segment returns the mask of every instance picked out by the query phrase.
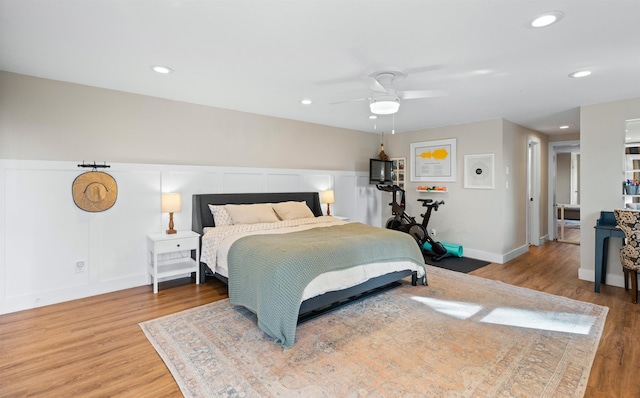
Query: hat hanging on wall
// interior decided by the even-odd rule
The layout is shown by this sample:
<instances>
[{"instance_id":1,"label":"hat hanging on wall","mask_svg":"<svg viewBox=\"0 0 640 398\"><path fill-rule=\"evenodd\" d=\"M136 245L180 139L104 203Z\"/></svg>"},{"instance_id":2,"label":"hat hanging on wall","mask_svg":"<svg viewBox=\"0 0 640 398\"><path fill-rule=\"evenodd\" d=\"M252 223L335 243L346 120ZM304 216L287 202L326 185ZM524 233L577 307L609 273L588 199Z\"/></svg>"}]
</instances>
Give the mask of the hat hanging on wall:
<instances>
[{"instance_id":1,"label":"hat hanging on wall","mask_svg":"<svg viewBox=\"0 0 640 398\"><path fill-rule=\"evenodd\" d=\"M91 171L79 175L74 181L72 187L72 191L74 202L79 208L88 212L99 212L104 211L110 208L115 204L117 196L117 185L115 179L107 173L95 171Z\"/></svg>"}]
</instances>

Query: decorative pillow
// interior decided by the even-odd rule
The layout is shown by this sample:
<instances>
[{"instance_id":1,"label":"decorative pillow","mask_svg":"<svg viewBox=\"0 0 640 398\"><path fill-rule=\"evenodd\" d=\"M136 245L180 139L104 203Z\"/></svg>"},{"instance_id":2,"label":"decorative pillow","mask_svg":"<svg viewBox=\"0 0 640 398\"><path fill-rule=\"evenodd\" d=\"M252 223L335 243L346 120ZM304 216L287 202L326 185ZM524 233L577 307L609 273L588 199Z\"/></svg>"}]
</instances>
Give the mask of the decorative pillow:
<instances>
[{"instance_id":1,"label":"decorative pillow","mask_svg":"<svg viewBox=\"0 0 640 398\"><path fill-rule=\"evenodd\" d=\"M315 216L311 210L308 206L305 201L300 202L292 201L276 203L272 205L274 210L278 216L282 220L289 220L307 218L314 218Z\"/></svg>"},{"instance_id":2,"label":"decorative pillow","mask_svg":"<svg viewBox=\"0 0 640 398\"><path fill-rule=\"evenodd\" d=\"M225 208L229 214L234 224L250 224L272 222L280 221L276 215L270 203L265 203L263 204L258 204L236 205L231 204L225 205Z\"/></svg>"},{"instance_id":3,"label":"decorative pillow","mask_svg":"<svg viewBox=\"0 0 640 398\"><path fill-rule=\"evenodd\" d=\"M233 222L231 218L224 205L214 205L208 204L213 216L214 222L216 227L221 226L233 225Z\"/></svg>"}]
</instances>

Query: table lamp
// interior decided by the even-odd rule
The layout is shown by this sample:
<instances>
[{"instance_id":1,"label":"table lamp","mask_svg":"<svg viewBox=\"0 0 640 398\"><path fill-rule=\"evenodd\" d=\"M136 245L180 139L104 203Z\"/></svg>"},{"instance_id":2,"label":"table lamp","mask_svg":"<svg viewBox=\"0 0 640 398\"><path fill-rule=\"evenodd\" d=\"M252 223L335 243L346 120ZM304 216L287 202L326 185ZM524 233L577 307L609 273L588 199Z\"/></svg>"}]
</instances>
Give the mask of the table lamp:
<instances>
[{"instance_id":1,"label":"table lamp","mask_svg":"<svg viewBox=\"0 0 640 398\"><path fill-rule=\"evenodd\" d=\"M169 213L169 229L165 231L168 234L174 234L177 232L174 228L173 213L181 211L181 198L179 193L163 193L161 200L161 211L164 213Z\"/></svg>"},{"instance_id":2,"label":"table lamp","mask_svg":"<svg viewBox=\"0 0 640 398\"><path fill-rule=\"evenodd\" d=\"M334 195L334 191L332 190L326 190L321 193L321 202L327 204L327 215L329 216L331 215L330 210L330 205L331 203L335 203Z\"/></svg>"}]
</instances>

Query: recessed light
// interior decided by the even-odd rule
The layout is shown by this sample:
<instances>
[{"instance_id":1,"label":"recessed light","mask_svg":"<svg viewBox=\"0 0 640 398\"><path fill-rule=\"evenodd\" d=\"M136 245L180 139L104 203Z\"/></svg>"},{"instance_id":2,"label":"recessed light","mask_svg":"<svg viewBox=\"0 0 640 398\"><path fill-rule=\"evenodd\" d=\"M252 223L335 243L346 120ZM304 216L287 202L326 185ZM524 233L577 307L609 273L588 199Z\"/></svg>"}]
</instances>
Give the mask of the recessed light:
<instances>
[{"instance_id":1,"label":"recessed light","mask_svg":"<svg viewBox=\"0 0 640 398\"><path fill-rule=\"evenodd\" d=\"M308 105L312 104L312 101L309 99L303 99L299 102L304 105Z\"/></svg>"},{"instance_id":2,"label":"recessed light","mask_svg":"<svg viewBox=\"0 0 640 398\"><path fill-rule=\"evenodd\" d=\"M568 76L572 78L579 78L589 76L591 73L592 72L587 70L583 70L581 71L577 71L570 74Z\"/></svg>"},{"instance_id":3,"label":"recessed light","mask_svg":"<svg viewBox=\"0 0 640 398\"><path fill-rule=\"evenodd\" d=\"M563 125L558 127L560 128L558 129L567 129L571 126L567 125Z\"/></svg>"},{"instance_id":4,"label":"recessed light","mask_svg":"<svg viewBox=\"0 0 640 398\"><path fill-rule=\"evenodd\" d=\"M154 71L160 74L169 74L173 72L174 71L170 68L165 66L157 65L155 65L151 67Z\"/></svg>"},{"instance_id":5,"label":"recessed light","mask_svg":"<svg viewBox=\"0 0 640 398\"><path fill-rule=\"evenodd\" d=\"M536 16L531 22L531 27L538 28L545 27L560 21L564 15L564 13L560 11L547 11Z\"/></svg>"},{"instance_id":6,"label":"recessed light","mask_svg":"<svg viewBox=\"0 0 640 398\"><path fill-rule=\"evenodd\" d=\"M375 115L371 115L370 114L369 119L373 119L371 120L376 119L379 117Z\"/></svg>"}]
</instances>

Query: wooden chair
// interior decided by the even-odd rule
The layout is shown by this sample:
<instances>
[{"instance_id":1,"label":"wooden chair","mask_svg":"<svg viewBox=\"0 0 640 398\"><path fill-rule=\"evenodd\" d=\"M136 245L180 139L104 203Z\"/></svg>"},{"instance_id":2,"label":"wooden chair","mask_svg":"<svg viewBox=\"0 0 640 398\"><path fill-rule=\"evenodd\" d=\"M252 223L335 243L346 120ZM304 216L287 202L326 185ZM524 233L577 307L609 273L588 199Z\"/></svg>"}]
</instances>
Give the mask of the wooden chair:
<instances>
[{"instance_id":1,"label":"wooden chair","mask_svg":"<svg viewBox=\"0 0 640 398\"><path fill-rule=\"evenodd\" d=\"M637 304L638 294L638 286L637 277L640 270L640 211L632 210L615 209L614 212L618 228L620 228L625 234L625 240L620 252L620 256L624 274L625 282L624 280L625 290L629 291L628 280L631 275L632 302Z\"/></svg>"}]
</instances>

